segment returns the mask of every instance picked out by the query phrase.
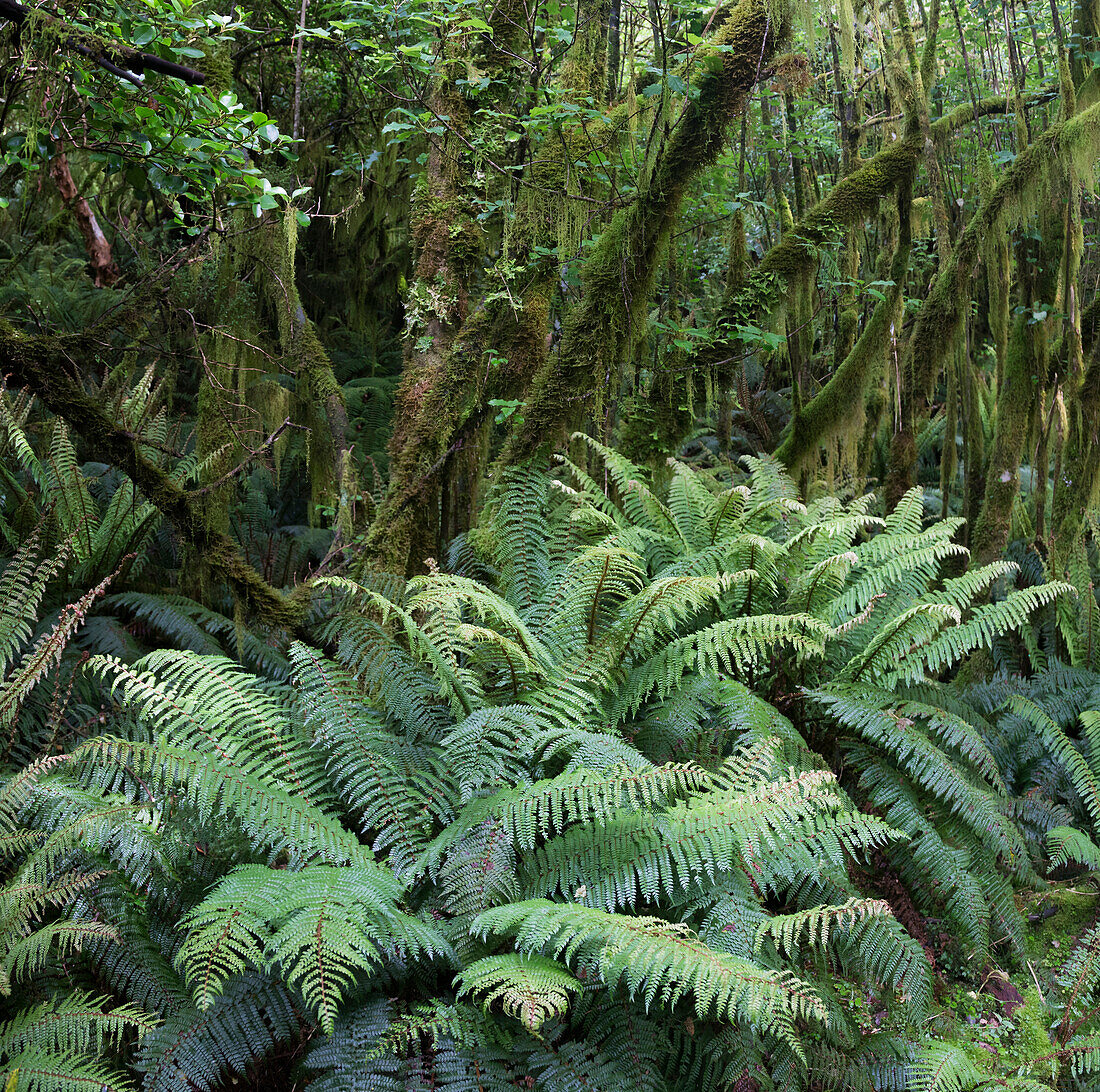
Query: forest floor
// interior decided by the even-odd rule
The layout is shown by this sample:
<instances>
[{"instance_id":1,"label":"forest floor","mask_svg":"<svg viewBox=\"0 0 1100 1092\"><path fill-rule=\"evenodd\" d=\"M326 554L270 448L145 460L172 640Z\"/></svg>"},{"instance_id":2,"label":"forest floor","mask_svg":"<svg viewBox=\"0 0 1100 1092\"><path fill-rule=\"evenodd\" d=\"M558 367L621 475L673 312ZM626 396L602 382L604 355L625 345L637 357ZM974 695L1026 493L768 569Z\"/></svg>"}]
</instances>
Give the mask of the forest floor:
<instances>
[{"instance_id":1,"label":"forest floor","mask_svg":"<svg viewBox=\"0 0 1100 1092\"><path fill-rule=\"evenodd\" d=\"M939 929L935 918L924 922L937 975L935 1003L926 1020L926 1033L964 1049L978 1069L991 1075L1013 1070L1027 1059L1052 1052L1060 1027L1050 1025L1043 999L1054 993L1053 986L1084 932L1100 918L1100 873L1086 874L1051 884L1045 890L1017 892L1016 902L1028 925L1026 961L1010 975L993 965L976 966L959 956L969 945ZM873 1035L894 1030L885 1025L886 1011L859 984L838 982L841 993L847 988L849 1005L861 1013L862 1032ZM1054 1073L1038 1071L1044 1063L1035 1063L1026 1075L1038 1080L1054 1078Z\"/></svg>"}]
</instances>

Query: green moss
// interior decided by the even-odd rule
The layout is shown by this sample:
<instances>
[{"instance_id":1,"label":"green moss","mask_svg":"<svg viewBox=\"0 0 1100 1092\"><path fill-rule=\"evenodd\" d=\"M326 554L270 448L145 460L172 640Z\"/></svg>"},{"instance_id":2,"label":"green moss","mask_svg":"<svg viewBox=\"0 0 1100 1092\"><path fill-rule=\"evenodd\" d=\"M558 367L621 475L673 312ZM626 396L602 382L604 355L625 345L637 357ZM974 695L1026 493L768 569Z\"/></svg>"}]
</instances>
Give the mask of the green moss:
<instances>
[{"instance_id":1,"label":"green moss","mask_svg":"<svg viewBox=\"0 0 1100 1092\"><path fill-rule=\"evenodd\" d=\"M1024 1004L1013 1013L1012 1020L1016 1030L1005 1046L1001 1067L1008 1070L1020 1070L1022 1074L1057 1081L1058 1064L1054 1059L1037 1063L1034 1059L1050 1054L1053 1048L1048 1029L1050 1018L1047 1008L1036 989L1029 989L1023 992Z\"/></svg>"},{"instance_id":2,"label":"green moss","mask_svg":"<svg viewBox=\"0 0 1100 1092\"><path fill-rule=\"evenodd\" d=\"M1069 956L1077 937L1089 927L1100 912L1100 893L1095 879L1084 877L1068 883L1052 884L1046 890L1022 897L1018 900L1025 916L1043 913L1049 908L1056 908L1058 913L1029 924L1028 937L1029 958L1042 973L1053 974Z\"/></svg>"},{"instance_id":3,"label":"green moss","mask_svg":"<svg viewBox=\"0 0 1100 1092\"><path fill-rule=\"evenodd\" d=\"M821 448L849 436L854 450L863 424L863 410L872 389L881 380L900 320L903 287L910 254L909 210L910 184L906 182L900 192L899 239L892 265L892 286L878 303L870 319L852 350L818 395L794 416L787 435L775 453L777 458L793 471L806 470L818 456Z\"/></svg>"},{"instance_id":4,"label":"green moss","mask_svg":"<svg viewBox=\"0 0 1100 1092\"><path fill-rule=\"evenodd\" d=\"M1033 320L1029 305L1035 300L1055 299L1063 239L1061 210L1044 217L1042 228L1042 243L1029 264L1031 273L1022 278L1022 312L1015 318L1005 361L1004 382L998 392L997 418L982 507L973 531L972 554L980 565L999 558L1008 540L1013 507L1019 488L1019 468L1024 455L1037 401L1041 398L1048 371L1048 347L1047 322Z\"/></svg>"},{"instance_id":5,"label":"green moss","mask_svg":"<svg viewBox=\"0 0 1100 1092\"><path fill-rule=\"evenodd\" d=\"M920 137L911 135L889 145L843 179L789 231L785 232L781 242L769 250L742 288L728 296L723 306L719 324L733 326L750 321L761 313L770 314L785 298L788 284L798 273L816 268L822 247L836 243L845 228L860 223L915 172L920 151Z\"/></svg>"},{"instance_id":6,"label":"green moss","mask_svg":"<svg viewBox=\"0 0 1100 1092\"><path fill-rule=\"evenodd\" d=\"M1067 569L1070 559L1081 543L1080 534L1085 514L1100 498L1100 351L1094 346L1084 373L1078 382L1070 381L1065 397L1068 414L1068 422L1062 454L1062 473L1055 489L1052 517L1052 570L1059 575Z\"/></svg>"}]
</instances>

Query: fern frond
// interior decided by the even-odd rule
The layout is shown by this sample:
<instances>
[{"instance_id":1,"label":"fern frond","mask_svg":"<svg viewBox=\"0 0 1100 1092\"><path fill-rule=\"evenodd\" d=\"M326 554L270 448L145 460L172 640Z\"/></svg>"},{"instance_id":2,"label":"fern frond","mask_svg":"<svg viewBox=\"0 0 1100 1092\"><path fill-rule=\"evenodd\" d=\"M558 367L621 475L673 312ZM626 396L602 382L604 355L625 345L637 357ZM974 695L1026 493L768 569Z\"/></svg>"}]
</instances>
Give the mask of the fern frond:
<instances>
[{"instance_id":1,"label":"fern frond","mask_svg":"<svg viewBox=\"0 0 1100 1092\"><path fill-rule=\"evenodd\" d=\"M450 773L458 784L462 803L504 784L513 784L524 779L533 743L538 733L537 721L533 712L523 704L479 709L447 731L441 742L441 749L446 758Z\"/></svg>"},{"instance_id":2,"label":"fern frond","mask_svg":"<svg viewBox=\"0 0 1100 1092\"><path fill-rule=\"evenodd\" d=\"M5 1092L133 1092L134 1085L132 1081L105 1062L73 1052L53 1052L46 1049L32 1047L14 1056L9 1056L0 1070L0 1076Z\"/></svg>"},{"instance_id":3,"label":"fern frond","mask_svg":"<svg viewBox=\"0 0 1100 1092\"><path fill-rule=\"evenodd\" d=\"M629 712L632 716L652 693L663 699L668 696L686 674L692 671L720 678L735 675L770 659L779 647L787 647L798 660L824 653L830 630L825 624L809 616L753 615L722 621L671 642L662 650L632 669L615 700L615 720Z\"/></svg>"},{"instance_id":4,"label":"fern frond","mask_svg":"<svg viewBox=\"0 0 1100 1092\"><path fill-rule=\"evenodd\" d=\"M193 652L161 649L131 667L109 657L97 657L89 667L110 682L112 694L143 721L154 726L174 746L195 749L218 757L225 768L238 768L253 775L266 777L314 806L323 807L332 797L322 760L293 721L293 710L283 693L274 690L225 656L201 656Z\"/></svg>"},{"instance_id":5,"label":"fern frond","mask_svg":"<svg viewBox=\"0 0 1100 1092\"><path fill-rule=\"evenodd\" d=\"M554 960L532 955L507 954L486 957L465 968L455 980L458 996L471 995L487 1010L498 1000L504 1013L517 1019L534 1035L547 1020L561 1018L568 1009L571 996L582 989L582 983L560 964Z\"/></svg>"},{"instance_id":6,"label":"fern frond","mask_svg":"<svg viewBox=\"0 0 1100 1092\"><path fill-rule=\"evenodd\" d=\"M549 543L545 515L545 499L548 489L547 474L533 465L509 468L502 474L498 489L500 500L494 521L497 527L497 559L503 583L521 613L540 598L547 587L550 575Z\"/></svg>"},{"instance_id":7,"label":"fern frond","mask_svg":"<svg viewBox=\"0 0 1100 1092\"><path fill-rule=\"evenodd\" d=\"M983 1076L972 1060L960 1047L944 1043L930 1043L920 1049L918 1057L912 1064L910 1072L910 1088L915 1092L966 1092L982 1082Z\"/></svg>"},{"instance_id":8,"label":"fern frond","mask_svg":"<svg viewBox=\"0 0 1100 1092\"><path fill-rule=\"evenodd\" d=\"M436 838L420 857L416 870L434 872L444 856L474 828L489 820L499 825L504 836L522 850L533 849L539 838L545 838L572 823L605 823L623 807L639 809L661 803L705 785L707 778L706 772L692 764L669 764L637 771L614 769L597 774L581 769L472 801L463 808L454 822Z\"/></svg>"},{"instance_id":9,"label":"fern frond","mask_svg":"<svg viewBox=\"0 0 1100 1092\"><path fill-rule=\"evenodd\" d=\"M1060 583L1050 583L1016 590L1003 599L977 607L966 620L957 625L946 628L936 639L920 650L921 668L912 663L908 673L903 665L898 677L908 681L916 677L916 671L935 673L952 664L960 662L967 654L980 647L991 648L995 639L1007 632L1025 627L1036 609L1050 604L1060 597L1076 594L1071 585ZM905 658L911 661L915 658L911 653Z\"/></svg>"},{"instance_id":10,"label":"fern frond","mask_svg":"<svg viewBox=\"0 0 1100 1092\"><path fill-rule=\"evenodd\" d=\"M1048 713L1032 700L1021 695L1012 695L1008 701L1008 707L1036 730L1051 753L1062 765L1085 805L1096 829L1100 829L1100 784L1081 752Z\"/></svg>"},{"instance_id":11,"label":"fern frond","mask_svg":"<svg viewBox=\"0 0 1100 1092\"><path fill-rule=\"evenodd\" d=\"M80 950L87 942L97 939L119 940L119 935L115 927L109 923L90 920L71 920L63 918L36 928L28 935L10 942L0 965L0 993L10 994L12 982L41 973L47 961L54 956L62 958Z\"/></svg>"},{"instance_id":12,"label":"fern frond","mask_svg":"<svg viewBox=\"0 0 1100 1092\"><path fill-rule=\"evenodd\" d=\"M202 816L219 816L239 821L255 846L268 852L273 858L283 851L304 862L316 856L331 864L345 864L370 859L370 852L341 823L288 790L242 768L225 765L220 757L174 746L161 738L147 744L105 735L88 740L72 753L71 762L94 778L100 770L113 778L118 771L133 770L154 793L166 794L177 789L180 799Z\"/></svg>"},{"instance_id":13,"label":"fern frond","mask_svg":"<svg viewBox=\"0 0 1100 1092\"><path fill-rule=\"evenodd\" d=\"M972 825L981 823L987 826L990 840L1009 857L1026 859L1026 852L1019 835L1013 831L992 803L988 790L977 785L957 763L935 745L920 728L919 722L892 710L881 708L882 691L839 688L835 690L809 691L807 696L843 725L855 731L870 744L892 757L909 778L947 806L959 819Z\"/></svg>"},{"instance_id":14,"label":"fern frond","mask_svg":"<svg viewBox=\"0 0 1100 1092\"><path fill-rule=\"evenodd\" d=\"M773 917L762 923L757 935L758 951L766 937L773 938L783 951L792 954L805 943L812 947L826 948L829 943L831 929L847 930L869 917L890 913L888 904L881 900L853 898L842 904L833 906L818 906L795 913Z\"/></svg>"},{"instance_id":15,"label":"fern frond","mask_svg":"<svg viewBox=\"0 0 1100 1092\"><path fill-rule=\"evenodd\" d=\"M1061 825L1047 832L1047 846L1051 859L1051 868L1056 869L1062 867L1072 861L1083 865L1091 870L1100 870L1100 848L1084 833L1073 828Z\"/></svg>"},{"instance_id":16,"label":"fern frond","mask_svg":"<svg viewBox=\"0 0 1100 1092\"><path fill-rule=\"evenodd\" d=\"M392 867L401 873L423 848L430 833L432 817L448 813L449 792L440 790L447 780L441 759L427 748L413 746L385 731L356 680L341 668L305 645L295 643L288 654L295 668L306 726L312 729L315 741L327 755L330 773L351 811L361 816L362 830L375 833L374 852L388 852Z\"/></svg>"},{"instance_id":17,"label":"fern frond","mask_svg":"<svg viewBox=\"0 0 1100 1092\"><path fill-rule=\"evenodd\" d=\"M97 998L78 990L61 998L31 1006L0 1025L0 1053L9 1058L30 1049L46 1050L56 1054L101 1054L108 1048L117 1048L126 1036L136 1033L139 1037L159 1024L159 1018L144 1012L136 1006L114 1002L107 998Z\"/></svg>"},{"instance_id":18,"label":"fern frond","mask_svg":"<svg viewBox=\"0 0 1100 1092\"><path fill-rule=\"evenodd\" d=\"M434 929L398 909L401 887L390 873L374 865L360 863L347 869L315 864L296 872L257 865L239 867L221 880L210 894L186 916L181 926L187 933L176 959L193 989L196 1004L204 1010L223 994L226 982L252 968L276 967L288 986L299 991L327 1033L332 1031L343 995L351 988L359 972L378 969L387 950L449 958L450 947Z\"/></svg>"},{"instance_id":19,"label":"fern frond","mask_svg":"<svg viewBox=\"0 0 1100 1092\"><path fill-rule=\"evenodd\" d=\"M39 525L23 543L0 577L0 681L4 676L19 650L31 637L37 612L48 583L65 566L71 548L67 542L61 543L51 557L43 561L38 558L41 548L41 529Z\"/></svg>"},{"instance_id":20,"label":"fern frond","mask_svg":"<svg viewBox=\"0 0 1100 1092\"><path fill-rule=\"evenodd\" d=\"M23 658L7 679L0 683L0 728L7 728L13 725L23 702L34 687L60 660L67 645L82 624L93 602L103 595L107 587L116 574L112 573L78 599L62 609L59 619L52 630L42 636Z\"/></svg>"},{"instance_id":21,"label":"fern frond","mask_svg":"<svg viewBox=\"0 0 1100 1092\"><path fill-rule=\"evenodd\" d=\"M644 471L622 455L584 433L573 434L573 439L583 442L602 459L610 479L614 484L624 512L632 524L660 533L671 533L683 541L680 531L668 508L646 484Z\"/></svg>"},{"instance_id":22,"label":"fern frond","mask_svg":"<svg viewBox=\"0 0 1100 1092\"><path fill-rule=\"evenodd\" d=\"M631 996L641 996L647 1007L656 1002L668 1008L690 994L698 1017L745 1022L796 1045L795 1020L824 1018L825 1008L810 986L789 974L767 971L746 961L712 951L684 929L656 918L619 916L588 907L532 900L486 910L473 922L471 931L486 938L491 934L513 936L518 950L528 953L546 951L567 961L586 959L593 961L604 981L613 986L623 981Z\"/></svg>"},{"instance_id":23,"label":"fern frond","mask_svg":"<svg viewBox=\"0 0 1100 1092\"><path fill-rule=\"evenodd\" d=\"M54 419L48 454L44 463L46 492L54 503L54 515L62 536L72 539L75 556L83 563L91 556L93 533L98 522L98 510L88 491L87 484L76 460L76 454L68 434L68 428L61 417Z\"/></svg>"},{"instance_id":24,"label":"fern frond","mask_svg":"<svg viewBox=\"0 0 1100 1092\"><path fill-rule=\"evenodd\" d=\"M215 1092L229 1074L243 1075L255 1060L264 1056L278 1043L287 1041L300 1030L300 1018L290 996L278 984L256 974L235 980L208 1010L200 1010L187 1006L169 1014L163 1023L145 1034L135 1057L135 1068L143 1075L142 1092Z\"/></svg>"}]
</instances>

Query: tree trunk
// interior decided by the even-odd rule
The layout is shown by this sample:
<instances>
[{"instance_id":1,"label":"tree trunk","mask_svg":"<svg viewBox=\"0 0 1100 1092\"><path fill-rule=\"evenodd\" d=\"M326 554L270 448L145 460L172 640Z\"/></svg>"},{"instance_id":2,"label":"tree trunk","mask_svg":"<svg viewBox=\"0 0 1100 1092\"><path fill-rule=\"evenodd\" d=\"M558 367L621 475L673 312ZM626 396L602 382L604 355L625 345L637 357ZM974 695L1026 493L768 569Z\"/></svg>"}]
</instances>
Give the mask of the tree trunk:
<instances>
[{"instance_id":1,"label":"tree trunk","mask_svg":"<svg viewBox=\"0 0 1100 1092\"><path fill-rule=\"evenodd\" d=\"M610 389L607 376L618 377L620 367L643 332L658 269L664 257L670 230L680 209L685 189L701 168L713 162L723 146L728 124L744 107L745 97L790 29L785 9L772 5L771 12L762 0L739 0L713 38L729 50L710 59L696 89L632 204L618 212L599 238L580 272L584 298L566 314L560 345L536 377L528 397L523 424L517 426L502 458L505 463L523 461L558 444L592 406L601 390Z\"/></svg>"},{"instance_id":2,"label":"tree trunk","mask_svg":"<svg viewBox=\"0 0 1100 1092\"><path fill-rule=\"evenodd\" d=\"M430 341L420 350L415 343L406 355L405 370L395 407L389 487L364 542L360 565L413 574L443 546L442 503L452 468L471 485L480 477L482 433L492 411L489 399L520 399L545 358L550 306L559 273L557 262L544 258L523 278L503 278L505 296L483 302L470 313L464 293L473 269L460 275L462 293L450 314L430 316L425 334ZM584 0L577 13L580 32L560 72L559 84L584 94L601 95L607 79L605 57L609 0ZM466 219L426 218L429 202L416 215L420 258L416 267L419 285L443 281L455 276L460 256L453 251L454 224L465 232ZM610 133L611 127L583 123L562 133L566 156L557 145L539 154L530 168L540 192L563 192L577 184L571 162L565 162L574 144L579 150ZM540 201L522 189L511 232L508 256L523 266L534 249L551 250L555 219ZM437 176L443 162L429 162L429 175L438 191L462 205L460 180ZM495 11L502 21L502 33L514 32L506 18L511 8L501 4ZM453 215L477 222L458 206ZM477 503L471 496L462 507L466 513ZM454 498L448 501L448 513L456 515Z\"/></svg>"}]
</instances>

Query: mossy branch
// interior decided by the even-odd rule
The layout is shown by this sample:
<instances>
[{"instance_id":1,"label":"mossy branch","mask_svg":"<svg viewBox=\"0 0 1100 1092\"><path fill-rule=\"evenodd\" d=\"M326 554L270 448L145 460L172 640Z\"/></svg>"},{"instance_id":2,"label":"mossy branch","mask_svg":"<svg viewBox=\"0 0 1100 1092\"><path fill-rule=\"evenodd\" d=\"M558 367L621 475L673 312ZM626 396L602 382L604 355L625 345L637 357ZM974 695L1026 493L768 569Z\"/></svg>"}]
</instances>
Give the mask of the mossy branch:
<instances>
[{"instance_id":1,"label":"mossy branch","mask_svg":"<svg viewBox=\"0 0 1100 1092\"><path fill-rule=\"evenodd\" d=\"M0 17L19 26L33 15L66 30L65 45L113 75L141 86L140 77L148 70L175 77L192 86L202 86L206 81L204 74L195 69L128 46L103 42L85 31L74 28L64 21L38 9L31 9L17 0L0 0Z\"/></svg>"},{"instance_id":2,"label":"mossy branch","mask_svg":"<svg viewBox=\"0 0 1100 1092\"><path fill-rule=\"evenodd\" d=\"M304 597L286 596L266 582L245 560L237 544L228 536L207 526L201 501L174 481L169 474L146 457L141 438L119 426L84 388L72 363L90 353L89 336L25 336L0 319L0 371L15 385L29 387L50 411L63 418L72 429L82 437L94 458L117 467L127 474L146 497L176 528L183 539L210 565L222 575L245 609L265 624L293 630L302 620L306 603Z\"/></svg>"},{"instance_id":3,"label":"mossy branch","mask_svg":"<svg viewBox=\"0 0 1100 1092\"><path fill-rule=\"evenodd\" d=\"M695 90L634 201L615 215L581 269L584 298L567 316L559 349L536 377L528 398L524 422L518 425L502 458L506 463L522 461L558 441L592 404L597 391L615 380L620 364L645 327L644 320L671 228L680 210L684 190L700 170L715 160L724 145L729 122L742 110L746 96L789 31L788 15L784 6L756 0L740 0L716 33L708 49L700 50L704 70L695 82Z\"/></svg>"},{"instance_id":4,"label":"mossy branch","mask_svg":"<svg viewBox=\"0 0 1100 1092\"><path fill-rule=\"evenodd\" d=\"M923 151L920 132L912 132L889 144L839 181L764 257L741 288L727 297L717 323L719 328L740 325L775 309L785 297L788 283L798 274L818 265L820 248L838 239L843 228L856 226L875 213L882 201L897 191L901 182L913 176ZM938 144L981 117L1007 113L1012 101L1001 95L962 105L931 124L932 137ZM729 356L733 349L732 343L723 340L706 352L712 362ZM1048 100L1049 92L1033 98L1032 103Z\"/></svg>"},{"instance_id":5,"label":"mossy branch","mask_svg":"<svg viewBox=\"0 0 1100 1092\"><path fill-rule=\"evenodd\" d=\"M970 303L969 279L980 256L982 240L1005 218L1023 218L1029 205L1054 172L1070 162L1090 163L1100 152L1100 102L1066 121L1056 123L1020 153L968 223L948 261L942 265L919 312L917 323L905 355L910 368L911 381L903 390L902 412L903 424L911 422L920 402L928 397L947 353L951 350Z\"/></svg>"},{"instance_id":6,"label":"mossy branch","mask_svg":"<svg viewBox=\"0 0 1100 1092\"><path fill-rule=\"evenodd\" d=\"M911 247L910 211L912 174L899 185L899 234L891 268L892 285L876 305L870 319L850 352L819 393L794 417L787 435L775 453L776 458L794 472L806 468L823 447L856 423L862 415L871 388L881 377L899 320Z\"/></svg>"}]
</instances>

